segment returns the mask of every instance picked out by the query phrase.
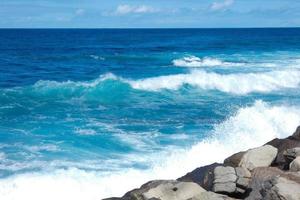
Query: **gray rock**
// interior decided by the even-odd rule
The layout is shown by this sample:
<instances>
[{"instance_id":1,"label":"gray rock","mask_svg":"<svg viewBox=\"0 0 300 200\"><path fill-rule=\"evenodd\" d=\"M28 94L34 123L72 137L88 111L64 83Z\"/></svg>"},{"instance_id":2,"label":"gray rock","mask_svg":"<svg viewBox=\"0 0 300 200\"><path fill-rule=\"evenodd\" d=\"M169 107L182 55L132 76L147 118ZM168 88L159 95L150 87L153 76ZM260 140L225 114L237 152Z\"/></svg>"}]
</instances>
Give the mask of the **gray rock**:
<instances>
[{"instance_id":1,"label":"gray rock","mask_svg":"<svg viewBox=\"0 0 300 200\"><path fill-rule=\"evenodd\" d=\"M295 147L297 148L288 149L283 152L283 156L284 156L286 161L290 163L292 161L297 157L300 156L300 147Z\"/></svg>"},{"instance_id":2,"label":"gray rock","mask_svg":"<svg viewBox=\"0 0 300 200\"><path fill-rule=\"evenodd\" d=\"M235 168L236 173L238 177L251 178L251 172L245 168L241 167L236 167L238 168Z\"/></svg>"},{"instance_id":3,"label":"gray rock","mask_svg":"<svg viewBox=\"0 0 300 200\"><path fill-rule=\"evenodd\" d=\"M288 158L284 156L285 151L288 149L297 148L295 147L300 147L300 126L299 126L296 131L293 135L283 139L279 139L277 138L267 143L268 144L273 146L277 148L278 149L278 153L276 158L272 165L284 170L288 170L289 168L289 166L290 162L295 158L289 159L285 159Z\"/></svg>"},{"instance_id":4,"label":"gray rock","mask_svg":"<svg viewBox=\"0 0 300 200\"><path fill-rule=\"evenodd\" d=\"M300 157L297 157L297 158L293 160L290 164L290 171L295 172L300 171Z\"/></svg>"},{"instance_id":5,"label":"gray rock","mask_svg":"<svg viewBox=\"0 0 300 200\"><path fill-rule=\"evenodd\" d=\"M245 193L250 181L251 173L246 169L241 167L235 168L229 166L225 167L223 166L219 166L215 168L214 173L213 189L211 190L217 193L226 194L237 197Z\"/></svg>"},{"instance_id":6,"label":"gray rock","mask_svg":"<svg viewBox=\"0 0 300 200\"><path fill-rule=\"evenodd\" d=\"M152 199L169 200L187 200L197 196L206 191L197 184L196 183L188 182L168 181L164 181L155 187L151 188L147 191L143 193L142 192L143 199L148 200Z\"/></svg>"},{"instance_id":7,"label":"gray rock","mask_svg":"<svg viewBox=\"0 0 300 200\"><path fill-rule=\"evenodd\" d=\"M204 192L200 194L200 195L196 197L191 199L192 200L232 200L234 199L225 195L218 194L211 192Z\"/></svg>"},{"instance_id":8,"label":"gray rock","mask_svg":"<svg viewBox=\"0 0 300 200\"><path fill-rule=\"evenodd\" d=\"M219 166L215 168L214 173L213 190L214 192L227 194L234 193L236 190L236 183L237 178L235 170L233 167L227 167Z\"/></svg>"},{"instance_id":9,"label":"gray rock","mask_svg":"<svg viewBox=\"0 0 300 200\"><path fill-rule=\"evenodd\" d=\"M265 187L261 192L264 200L299 200L300 198L300 184L283 177L275 177L269 181L265 183Z\"/></svg>"},{"instance_id":10,"label":"gray rock","mask_svg":"<svg viewBox=\"0 0 300 200\"><path fill-rule=\"evenodd\" d=\"M249 184L248 188L250 191L250 192L249 196L244 199L247 200L262 200L262 196L260 192L264 186L263 182L270 180L272 177L277 176L278 176L284 173L283 171L277 168L273 167L258 167L260 168L255 168L252 172L251 180Z\"/></svg>"},{"instance_id":11,"label":"gray rock","mask_svg":"<svg viewBox=\"0 0 300 200\"><path fill-rule=\"evenodd\" d=\"M235 193L236 191L236 183L234 182L226 182L222 183L217 183L213 185L213 192L224 194L226 194Z\"/></svg>"},{"instance_id":12,"label":"gray rock","mask_svg":"<svg viewBox=\"0 0 300 200\"><path fill-rule=\"evenodd\" d=\"M237 180L236 184L238 188L245 189L243 190L247 189L248 186L250 182L250 179L248 178L240 178L240 176Z\"/></svg>"},{"instance_id":13,"label":"gray rock","mask_svg":"<svg viewBox=\"0 0 300 200\"><path fill-rule=\"evenodd\" d=\"M225 167L219 166L215 168L214 173L214 183L220 183L235 182L237 179L236 172L235 174L235 169L232 167Z\"/></svg>"},{"instance_id":14,"label":"gray rock","mask_svg":"<svg viewBox=\"0 0 300 200\"><path fill-rule=\"evenodd\" d=\"M237 192L241 193L246 191L243 190L246 190L250 182L251 175L250 171L245 168L241 167L239 167L235 168L235 170L237 175L237 179L236 183L237 187L237 190L241 189L241 190Z\"/></svg>"},{"instance_id":15,"label":"gray rock","mask_svg":"<svg viewBox=\"0 0 300 200\"><path fill-rule=\"evenodd\" d=\"M243 153L233 155L225 160L226 164L230 163L236 165L232 167L242 167L246 168L251 171L252 170L257 167L265 167L270 166L277 155L277 148L274 147L270 145L266 145L261 147L251 149Z\"/></svg>"},{"instance_id":16,"label":"gray rock","mask_svg":"<svg viewBox=\"0 0 300 200\"><path fill-rule=\"evenodd\" d=\"M296 185L297 185L298 188L300 185L300 174L295 172L286 172L274 167L263 167L259 168L255 168L252 172L252 178L250 183L249 188L251 191L247 198L244 199L247 200L280 200L295 200L293 199L277 197L276 195L283 194L285 190L282 190L288 185L287 183L284 187L277 191L277 187L282 185L280 184L284 182L279 181L280 185L276 180L279 178L282 178L287 180L291 182L293 186L293 187L290 188L294 188L291 192L294 190ZM297 192L300 191L299 188ZM297 191L295 189L294 193Z\"/></svg>"}]
</instances>

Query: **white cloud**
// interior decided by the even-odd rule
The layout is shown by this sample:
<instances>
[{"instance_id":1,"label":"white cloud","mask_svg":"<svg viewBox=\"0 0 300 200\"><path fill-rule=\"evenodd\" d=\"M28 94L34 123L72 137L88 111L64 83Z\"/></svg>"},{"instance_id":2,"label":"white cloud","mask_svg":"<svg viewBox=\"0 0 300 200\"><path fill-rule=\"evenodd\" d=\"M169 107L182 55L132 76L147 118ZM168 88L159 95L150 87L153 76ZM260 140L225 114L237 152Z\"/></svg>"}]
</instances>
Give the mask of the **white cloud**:
<instances>
[{"instance_id":1,"label":"white cloud","mask_svg":"<svg viewBox=\"0 0 300 200\"><path fill-rule=\"evenodd\" d=\"M124 5L120 5L116 8L115 13L115 14L122 15L134 13L136 14L141 13L152 13L158 11L152 7L144 5L138 6Z\"/></svg>"},{"instance_id":2,"label":"white cloud","mask_svg":"<svg viewBox=\"0 0 300 200\"><path fill-rule=\"evenodd\" d=\"M234 0L225 0L222 2L216 2L212 3L211 8L211 10L223 10L231 6L234 2Z\"/></svg>"}]
</instances>

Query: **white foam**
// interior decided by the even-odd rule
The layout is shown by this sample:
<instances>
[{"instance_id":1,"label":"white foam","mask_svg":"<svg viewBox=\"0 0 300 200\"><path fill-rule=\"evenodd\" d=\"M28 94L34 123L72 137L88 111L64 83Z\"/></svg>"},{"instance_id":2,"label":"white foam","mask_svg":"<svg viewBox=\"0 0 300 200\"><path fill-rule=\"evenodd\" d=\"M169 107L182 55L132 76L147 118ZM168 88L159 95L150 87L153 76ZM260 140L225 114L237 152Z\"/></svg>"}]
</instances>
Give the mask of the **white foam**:
<instances>
[{"instance_id":1,"label":"white foam","mask_svg":"<svg viewBox=\"0 0 300 200\"><path fill-rule=\"evenodd\" d=\"M4 152L0 152L0 161L5 159L6 158L6 154Z\"/></svg>"},{"instance_id":2,"label":"white foam","mask_svg":"<svg viewBox=\"0 0 300 200\"><path fill-rule=\"evenodd\" d=\"M198 57L194 56L188 56L180 59L176 59L172 61L172 62L174 66L183 67L205 67L224 66L240 66L244 65L244 63L240 63L226 62L223 61L215 58L205 57L202 59Z\"/></svg>"},{"instance_id":3,"label":"white foam","mask_svg":"<svg viewBox=\"0 0 300 200\"><path fill-rule=\"evenodd\" d=\"M236 94L245 94L253 92L269 92L287 88L298 88L300 81L300 71L296 70L277 71L257 73L239 73L224 75L211 72L206 72L202 70L194 70L190 73L186 74L181 74L162 76L133 81L127 81L133 88L137 89L153 91L158 91L163 89L176 90L186 84L205 90L218 90L224 92Z\"/></svg>"},{"instance_id":4,"label":"white foam","mask_svg":"<svg viewBox=\"0 0 300 200\"><path fill-rule=\"evenodd\" d=\"M81 129L79 128L74 131L80 135L96 135L97 133L95 130L91 129Z\"/></svg>"},{"instance_id":5,"label":"white foam","mask_svg":"<svg viewBox=\"0 0 300 200\"><path fill-rule=\"evenodd\" d=\"M105 60L105 58L97 55L90 55L90 57L96 60Z\"/></svg>"},{"instance_id":6,"label":"white foam","mask_svg":"<svg viewBox=\"0 0 300 200\"><path fill-rule=\"evenodd\" d=\"M177 150L173 149L166 153L159 152L148 161L153 167L148 170L126 169L115 172L89 172L72 168L65 170L58 170L46 173L32 173L13 176L5 179L0 179L0 200L17 200L21 199L40 200L66 199L79 200L94 200L112 196L118 196L122 195L127 191L134 188L151 179L165 179L176 178L197 167L217 161L221 162L225 158L233 153L243 150L261 145L275 137L285 137L291 135L296 128L300 123L300 108L285 105L279 106L272 106L260 101L256 101L253 106L241 108L234 114L222 123L215 126L211 138L200 142L188 149Z\"/></svg>"}]
</instances>

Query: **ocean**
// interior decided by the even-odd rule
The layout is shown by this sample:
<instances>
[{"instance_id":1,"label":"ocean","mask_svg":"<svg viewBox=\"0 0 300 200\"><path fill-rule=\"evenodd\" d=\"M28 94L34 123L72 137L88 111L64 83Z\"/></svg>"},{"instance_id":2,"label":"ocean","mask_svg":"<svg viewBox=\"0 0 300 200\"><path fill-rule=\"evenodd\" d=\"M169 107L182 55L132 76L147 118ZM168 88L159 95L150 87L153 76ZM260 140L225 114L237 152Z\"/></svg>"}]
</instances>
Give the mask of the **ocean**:
<instances>
[{"instance_id":1,"label":"ocean","mask_svg":"<svg viewBox=\"0 0 300 200\"><path fill-rule=\"evenodd\" d=\"M276 137L282 138L291 135L300 123L300 28L262 28L260 29L0 29L0 200L11 200L27 199L34 200L66 200L94 200L112 196L121 196L126 192L152 179L173 179L181 176L197 167L214 162L222 162L224 158L236 152L261 145Z\"/></svg>"}]
</instances>

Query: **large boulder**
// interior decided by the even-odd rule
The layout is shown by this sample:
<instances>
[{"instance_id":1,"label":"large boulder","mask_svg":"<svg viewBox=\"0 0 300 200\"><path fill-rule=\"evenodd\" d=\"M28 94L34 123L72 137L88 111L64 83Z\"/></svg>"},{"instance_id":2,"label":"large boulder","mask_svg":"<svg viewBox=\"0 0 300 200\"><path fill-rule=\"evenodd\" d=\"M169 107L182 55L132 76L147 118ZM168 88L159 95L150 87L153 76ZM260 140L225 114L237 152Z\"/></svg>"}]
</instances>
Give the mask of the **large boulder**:
<instances>
[{"instance_id":1,"label":"large boulder","mask_svg":"<svg viewBox=\"0 0 300 200\"><path fill-rule=\"evenodd\" d=\"M232 156L226 159L225 158L224 164L234 167L242 167L246 168L251 171L252 170L257 167L265 167L270 166L277 155L277 149L274 147L270 145L264 145L264 146L248 150L248 151L232 155Z\"/></svg>"},{"instance_id":2,"label":"large boulder","mask_svg":"<svg viewBox=\"0 0 300 200\"><path fill-rule=\"evenodd\" d=\"M290 162L293 160L289 159L285 159L288 158L285 156L286 150L295 148L300 147L300 126L299 126L293 135L284 139L274 139L266 144L271 145L277 148L278 149L278 153L276 158L272 165L284 170L288 170Z\"/></svg>"},{"instance_id":3,"label":"large boulder","mask_svg":"<svg viewBox=\"0 0 300 200\"><path fill-rule=\"evenodd\" d=\"M228 195L232 197L240 198L244 197L246 191L250 182L251 174L246 168L239 167L235 168L228 166L229 167L219 166L215 168L214 173L213 190L214 192Z\"/></svg>"},{"instance_id":4,"label":"large boulder","mask_svg":"<svg viewBox=\"0 0 300 200\"><path fill-rule=\"evenodd\" d=\"M198 168L177 179L179 181L190 182L194 182L198 184L203 188L209 191L211 191L213 186L214 170L217 166L222 166L222 164L217 163L213 163L213 164Z\"/></svg>"}]
</instances>

